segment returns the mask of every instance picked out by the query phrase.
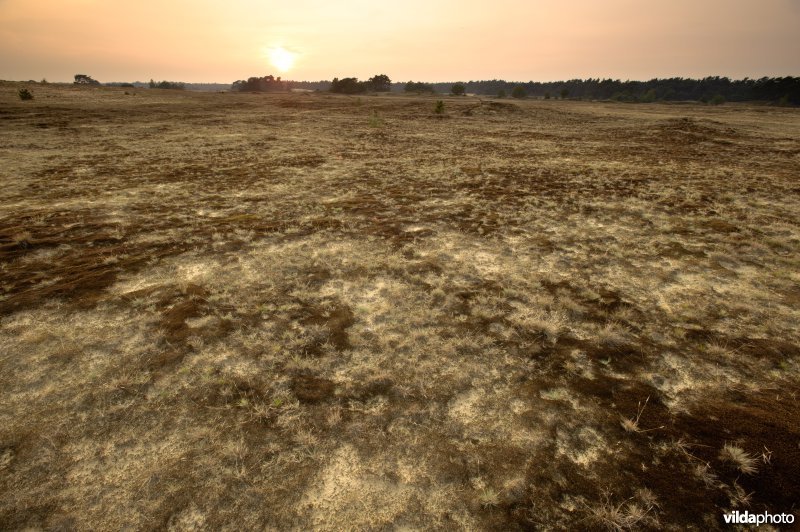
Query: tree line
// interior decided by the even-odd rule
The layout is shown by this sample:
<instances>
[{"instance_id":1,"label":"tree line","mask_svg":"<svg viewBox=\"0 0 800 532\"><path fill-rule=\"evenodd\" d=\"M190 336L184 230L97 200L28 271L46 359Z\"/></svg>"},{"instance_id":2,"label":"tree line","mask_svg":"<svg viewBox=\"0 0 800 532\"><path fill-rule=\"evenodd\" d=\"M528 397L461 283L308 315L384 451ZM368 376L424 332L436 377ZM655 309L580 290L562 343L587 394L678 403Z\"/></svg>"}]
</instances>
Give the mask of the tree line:
<instances>
[{"instance_id":1,"label":"tree line","mask_svg":"<svg viewBox=\"0 0 800 532\"><path fill-rule=\"evenodd\" d=\"M695 101L710 102L715 99L726 101L765 101L784 104L800 105L800 77L764 77L757 79L746 78L739 80L732 80L726 77L713 76L700 79L682 78L667 78L638 81L593 78L548 82L513 82L497 80L461 82L467 93L491 96L511 94L518 97L587 99L594 100L613 100L629 102L676 101ZM432 83L431 86L436 93L451 92L454 83ZM398 86L396 90L404 90L407 84Z\"/></svg>"},{"instance_id":2,"label":"tree line","mask_svg":"<svg viewBox=\"0 0 800 532\"><path fill-rule=\"evenodd\" d=\"M489 96L524 98L610 100L626 102L695 101L714 103L745 101L762 101L785 105L800 105L800 77L764 77L756 79L747 78L735 80L726 77L712 76L699 79L677 77L669 78L657 78L646 81L592 78L545 82L513 82L498 79L449 83L429 83L418 81L394 82L385 74L378 74L363 82L354 77L335 78L331 81L288 81L270 75L232 82L231 90L242 92L282 92L299 89L349 94L372 92L401 92L419 94L432 93L462 95L466 93ZM163 81L157 82L151 79L147 87L163 89L187 89L187 84L181 82ZM98 81L85 74L76 74L74 83L81 85L100 85ZM192 88L219 90L224 85L208 84L188 84ZM106 85L123 86L146 86L142 82L133 83L112 83Z\"/></svg>"},{"instance_id":3,"label":"tree line","mask_svg":"<svg viewBox=\"0 0 800 532\"><path fill-rule=\"evenodd\" d=\"M328 91L331 87L331 81L300 81L282 80L280 76L267 75L262 77L250 77L246 80L239 80L234 82L230 87L233 92L285 92L294 89L298 89L318 91Z\"/></svg>"},{"instance_id":4,"label":"tree line","mask_svg":"<svg viewBox=\"0 0 800 532\"><path fill-rule=\"evenodd\" d=\"M737 81L726 77L712 76L699 79L677 77L671 78L657 78L646 81L592 78L545 82L515 82L496 79L450 83L430 83L418 81L394 82L385 74L379 74L361 82L355 77L335 78L331 81L304 82L292 81L283 81L270 75L262 78L254 77L234 82L231 90L262 92L287 91L293 88L348 94L357 94L369 92L401 92L418 94L431 93L473 94L504 97L508 95L519 98L612 100L626 102L685 101L698 101L712 103L720 103L726 101L763 101L781 104L800 105L800 77L764 77L757 79L745 78Z\"/></svg>"},{"instance_id":5,"label":"tree line","mask_svg":"<svg viewBox=\"0 0 800 532\"><path fill-rule=\"evenodd\" d=\"M389 92L392 87L392 80L385 74L378 74L365 81L359 81L356 77L335 78L331 81L310 82L306 81L286 81L272 75L261 77L251 77L246 80L235 81L231 86L231 91L242 92L284 92L293 89L299 89L325 91L344 94L356 94L370 92Z\"/></svg>"},{"instance_id":6,"label":"tree line","mask_svg":"<svg viewBox=\"0 0 800 532\"><path fill-rule=\"evenodd\" d=\"M186 87L184 83L180 82L166 81L167 80L157 82L152 79L149 82L148 87L152 89L162 89L181 90L185 90Z\"/></svg>"},{"instance_id":7,"label":"tree line","mask_svg":"<svg viewBox=\"0 0 800 532\"><path fill-rule=\"evenodd\" d=\"M386 74L378 74L365 81L358 81L357 78L351 77L340 79L334 77L329 88L330 92L348 94L354 94L368 92L387 92L391 91L392 81Z\"/></svg>"}]
</instances>

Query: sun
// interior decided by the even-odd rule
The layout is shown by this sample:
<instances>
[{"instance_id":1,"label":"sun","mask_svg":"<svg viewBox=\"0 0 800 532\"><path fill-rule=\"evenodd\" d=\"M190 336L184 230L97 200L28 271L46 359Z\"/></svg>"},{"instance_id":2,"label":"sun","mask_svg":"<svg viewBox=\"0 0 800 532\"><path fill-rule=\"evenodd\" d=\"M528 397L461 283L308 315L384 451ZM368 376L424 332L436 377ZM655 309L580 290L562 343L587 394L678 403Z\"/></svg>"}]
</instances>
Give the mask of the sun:
<instances>
[{"instance_id":1,"label":"sun","mask_svg":"<svg viewBox=\"0 0 800 532\"><path fill-rule=\"evenodd\" d=\"M281 72L286 72L291 69L295 61L296 55L282 47L276 47L268 49L269 60L272 65Z\"/></svg>"}]
</instances>

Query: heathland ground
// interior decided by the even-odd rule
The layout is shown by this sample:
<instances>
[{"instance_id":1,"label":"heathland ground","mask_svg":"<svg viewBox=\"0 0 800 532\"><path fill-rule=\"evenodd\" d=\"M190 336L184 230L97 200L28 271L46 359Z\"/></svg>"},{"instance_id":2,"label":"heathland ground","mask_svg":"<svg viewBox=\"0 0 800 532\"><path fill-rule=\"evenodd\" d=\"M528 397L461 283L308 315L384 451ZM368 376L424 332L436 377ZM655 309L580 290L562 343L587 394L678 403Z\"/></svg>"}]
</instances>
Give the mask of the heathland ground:
<instances>
[{"instance_id":1,"label":"heathland ground","mask_svg":"<svg viewBox=\"0 0 800 532\"><path fill-rule=\"evenodd\" d=\"M432 97L232 94L34 85L30 102L18 99L18 84L2 83L0 95L0 528L69 529L526 529L716 529L728 510L789 512L800 500L800 111L763 106L637 105L560 101L514 101L444 98L445 114L436 115Z\"/></svg>"}]
</instances>

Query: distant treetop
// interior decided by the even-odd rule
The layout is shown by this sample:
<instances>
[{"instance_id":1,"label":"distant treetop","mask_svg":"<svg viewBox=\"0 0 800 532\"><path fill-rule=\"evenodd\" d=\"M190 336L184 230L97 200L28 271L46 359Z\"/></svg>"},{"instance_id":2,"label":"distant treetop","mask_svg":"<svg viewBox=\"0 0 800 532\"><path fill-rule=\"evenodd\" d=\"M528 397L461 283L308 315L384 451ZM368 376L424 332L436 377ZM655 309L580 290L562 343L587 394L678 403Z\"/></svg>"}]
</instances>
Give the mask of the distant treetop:
<instances>
[{"instance_id":1,"label":"distant treetop","mask_svg":"<svg viewBox=\"0 0 800 532\"><path fill-rule=\"evenodd\" d=\"M391 89L391 79L387 75L383 74L379 74L374 76L368 80L369 89L376 92L389 92Z\"/></svg>"},{"instance_id":2,"label":"distant treetop","mask_svg":"<svg viewBox=\"0 0 800 532\"><path fill-rule=\"evenodd\" d=\"M100 85L100 82L94 79L88 75L82 74L74 74L74 84L83 84L96 85Z\"/></svg>"},{"instance_id":3,"label":"distant treetop","mask_svg":"<svg viewBox=\"0 0 800 532\"><path fill-rule=\"evenodd\" d=\"M334 78L331 83L330 92L345 94L352 94L363 93L367 91L368 82L359 82L357 78L354 77L340 78Z\"/></svg>"},{"instance_id":4,"label":"distant treetop","mask_svg":"<svg viewBox=\"0 0 800 532\"><path fill-rule=\"evenodd\" d=\"M370 91L377 92L390 92L392 83L390 78L384 74L379 74L370 78L366 81L358 81L356 77L338 78L334 78L330 87L330 92L346 94L353 94L362 93Z\"/></svg>"},{"instance_id":5,"label":"distant treetop","mask_svg":"<svg viewBox=\"0 0 800 532\"><path fill-rule=\"evenodd\" d=\"M246 80L237 80L232 85L232 91L249 92L279 92L288 91L289 88L287 82L282 81L280 76L276 77L272 75L268 75L263 77L251 77Z\"/></svg>"}]
</instances>

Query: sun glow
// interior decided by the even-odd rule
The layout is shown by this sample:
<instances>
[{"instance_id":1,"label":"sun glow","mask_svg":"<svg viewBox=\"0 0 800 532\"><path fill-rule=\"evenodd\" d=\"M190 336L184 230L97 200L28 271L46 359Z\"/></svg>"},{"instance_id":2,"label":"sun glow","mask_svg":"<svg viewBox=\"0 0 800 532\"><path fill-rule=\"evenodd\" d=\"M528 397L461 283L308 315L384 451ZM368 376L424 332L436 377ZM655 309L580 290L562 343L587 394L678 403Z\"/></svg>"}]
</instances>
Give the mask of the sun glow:
<instances>
[{"instance_id":1,"label":"sun glow","mask_svg":"<svg viewBox=\"0 0 800 532\"><path fill-rule=\"evenodd\" d=\"M288 51L282 47L277 47L268 49L269 60L272 66L273 66L281 72L286 72L291 69L295 61L296 54Z\"/></svg>"}]
</instances>

